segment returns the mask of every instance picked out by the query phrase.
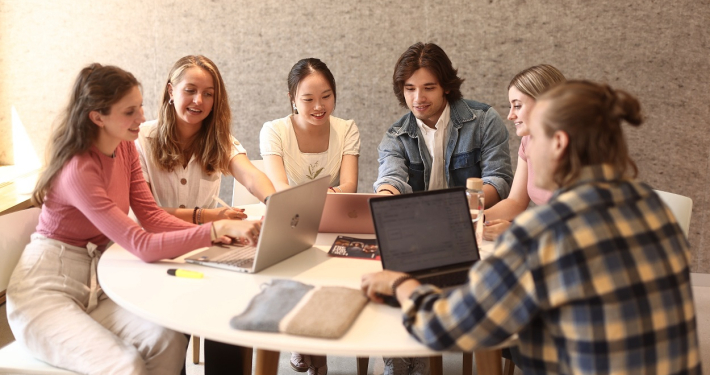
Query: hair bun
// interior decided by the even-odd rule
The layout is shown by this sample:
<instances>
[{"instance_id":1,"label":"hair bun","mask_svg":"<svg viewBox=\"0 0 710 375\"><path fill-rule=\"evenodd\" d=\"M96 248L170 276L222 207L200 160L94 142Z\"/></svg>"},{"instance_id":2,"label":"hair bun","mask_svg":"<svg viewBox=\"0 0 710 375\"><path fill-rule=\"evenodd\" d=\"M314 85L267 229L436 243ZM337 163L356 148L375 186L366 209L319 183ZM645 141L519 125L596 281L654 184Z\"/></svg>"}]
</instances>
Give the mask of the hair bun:
<instances>
[{"instance_id":1,"label":"hair bun","mask_svg":"<svg viewBox=\"0 0 710 375\"><path fill-rule=\"evenodd\" d=\"M643 118L641 111L640 102L634 97L625 91L621 90L613 90L611 87L607 86L607 103L610 116L620 121L623 120L634 126L640 126L643 122Z\"/></svg>"}]
</instances>

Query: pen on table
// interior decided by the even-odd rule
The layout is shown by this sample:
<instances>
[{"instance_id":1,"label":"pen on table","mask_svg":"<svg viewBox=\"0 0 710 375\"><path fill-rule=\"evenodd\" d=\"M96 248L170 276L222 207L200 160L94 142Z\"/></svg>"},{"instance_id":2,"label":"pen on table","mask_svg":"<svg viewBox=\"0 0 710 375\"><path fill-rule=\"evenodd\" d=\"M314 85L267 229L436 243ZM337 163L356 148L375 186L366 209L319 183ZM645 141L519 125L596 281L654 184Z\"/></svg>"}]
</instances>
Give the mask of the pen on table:
<instances>
[{"instance_id":1,"label":"pen on table","mask_svg":"<svg viewBox=\"0 0 710 375\"><path fill-rule=\"evenodd\" d=\"M242 209L241 211L236 209L229 205L217 196L216 195L212 197L218 204L231 210L237 212L243 212L244 210Z\"/></svg>"},{"instance_id":2,"label":"pen on table","mask_svg":"<svg viewBox=\"0 0 710 375\"><path fill-rule=\"evenodd\" d=\"M178 277L189 278L203 278L203 273L195 271L186 270L180 269L168 269L167 272L170 275Z\"/></svg>"}]
</instances>

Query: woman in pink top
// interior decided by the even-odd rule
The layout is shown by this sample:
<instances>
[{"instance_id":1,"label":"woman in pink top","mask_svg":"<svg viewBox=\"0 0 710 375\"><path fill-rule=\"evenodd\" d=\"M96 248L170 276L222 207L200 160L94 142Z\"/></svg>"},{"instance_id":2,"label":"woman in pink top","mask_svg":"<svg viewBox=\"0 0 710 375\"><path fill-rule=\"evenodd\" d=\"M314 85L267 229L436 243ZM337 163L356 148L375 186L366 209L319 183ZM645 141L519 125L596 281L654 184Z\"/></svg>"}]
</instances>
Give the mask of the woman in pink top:
<instances>
[{"instance_id":1,"label":"woman in pink top","mask_svg":"<svg viewBox=\"0 0 710 375\"><path fill-rule=\"evenodd\" d=\"M508 197L485 211L485 224L483 236L485 240L493 240L509 227L511 221L528 207L530 200L537 205L546 204L553 192L536 187L533 183L533 171L531 165L527 162L526 149L529 140L528 117L537 97L545 91L558 83L565 81L564 75L552 65L542 64L525 69L516 75L511 81L508 88L511 108L507 118L513 121L516 129L516 134L522 138L518 154L518 162L512 187Z\"/></svg>"},{"instance_id":2,"label":"woman in pink top","mask_svg":"<svg viewBox=\"0 0 710 375\"><path fill-rule=\"evenodd\" d=\"M186 340L185 336L139 318L120 307L102 293L96 273L97 260L111 240L147 262L179 256L199 247L208 246L214 241L237 237L253 244L257 241L261 223L255 222L224 220L200 226L187 223L167 213L157 206L143 177L134 141L138 137L139 126L144 120L139 84L133 75L116 67L92 64L81 71L74 85L69 104L51 139L49 164L41 176L33 194L34 204L43 206L37 228L12 275L7 292L8 321L15 337L39 359L55 366L86 374L178 374L184 364ZM139 226L126 215L130 206L143 226Z\"/></svg>"}]
</instances>

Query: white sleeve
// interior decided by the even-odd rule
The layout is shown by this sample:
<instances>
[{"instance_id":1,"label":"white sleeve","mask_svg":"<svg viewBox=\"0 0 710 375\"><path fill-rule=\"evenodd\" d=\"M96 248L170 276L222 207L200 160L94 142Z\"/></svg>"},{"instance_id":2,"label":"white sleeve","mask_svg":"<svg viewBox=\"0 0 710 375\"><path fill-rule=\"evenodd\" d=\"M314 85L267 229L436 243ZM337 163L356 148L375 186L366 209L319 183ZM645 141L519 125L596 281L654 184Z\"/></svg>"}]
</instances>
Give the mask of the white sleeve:
<instances>
[{"instance_id":1,"label":"white sleeve","mask_svg":"<svg viewBox=\"0 0 710 375\"><path fill-rule=\"evenodd\" d=\"M360 147L360 138L359 131L357 126L353 120L347 121L345 138L343 148L343 155L359 155Z\"/></svg>"},{"instance_id":2,"label":"white sleeve","mask_svg":"<svg viewBox=\"0 0 710 375\"><path fill-rule=\"evenodd\" d=\"M230 156L230 160L235 156L239 154L247 154L247 151L235 137L230 135L232 144L233 145Z\"/></svg>"},{"instance_id":3,"label":"white sleeve","mask_svg":"<svg viewBox=\"0 0 710 375\"><path fill-rule=\"evenodd\" d=\"M148 173L147 157L151 157L151 155L145 155L151 151L148 144L145 150L143 147L143 142L149 142L149 139L139 136L139 138L134 142L138 153L143 175L145 180L149 184L151 184L150 174Z\"/></svg>"},{"instance_id":4,"label":"white sleeve","mask_svg":"<svg viewBox=\"0 0 710 375\"><path fill-rule=\"evenodd\" d=\"M260 148L261 156L270 155L277 155L283 158L284 156L283 144L283 140L281 135L278 130L274 125L274 122L266 122L263 126L260 135Z\"/></svg>"}]
</instances>

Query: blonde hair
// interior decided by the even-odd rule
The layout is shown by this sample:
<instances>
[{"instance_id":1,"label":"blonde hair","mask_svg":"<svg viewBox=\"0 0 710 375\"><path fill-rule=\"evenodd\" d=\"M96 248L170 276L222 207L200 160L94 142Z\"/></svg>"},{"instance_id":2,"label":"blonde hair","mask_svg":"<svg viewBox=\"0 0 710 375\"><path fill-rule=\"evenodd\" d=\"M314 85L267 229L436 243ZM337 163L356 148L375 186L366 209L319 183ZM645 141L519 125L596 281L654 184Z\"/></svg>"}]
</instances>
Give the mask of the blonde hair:
<instances>
[{"instance_id":1,"label":"blonde hair","mask_svg":"<svg viewBox=\"0 0 710 375\"><path fill-rule=\"evenodd\" d=\"M514 86L522 93L534 99L535 99L548 89L566 80L563 74L556 68L548 64L541 64L526 69L518 73L511 81L508 87L508 90Z\"/></svg>"},{"instance_id":2,"label":"blonde hair","mask_svg":"<svg viewBox=\"0 0 710 375\"><path fill-rule=\"evenodd\" d=\"M231 113L227 94L223 79L216 65L207 57L199 55L189 55L178 60L169 72L168 79L164 87L162 99L159 109L157 125L157 135L150 140L152 148L152 156L159 167L167 171L173 171L176 166L187 163L184 151L189 151L188 155L194 155L206 173L211 174L217 171L224 173L229 173L229 162L233 145L231 141ZM186 149L182 149L178 141L176 112L173 106L169 103L170 99L169 85L177 85L184 77L184 73L189 69L195 67L201 68L212 76L215 90L213 105L209 114L203 121L201 128L192 142Z\"/></svg>"},{"instance_id":3,"label":"blonde hair","mask_svg":"<svg viewBox=\"0 0 710 375\"><path fill-rule=\"evenodd\" d=\"M81 70L74 83L69 102L66 108L57 120L56 127L52 132L51 140L47 152L48 162L46 167L39 177L32 195L33 204L40 206L44 203L44 199L49 191L56 176L73 156L87 151L94 143L98 136L99 130L98 126L91 121L89 117L90 112L97 111L104 115L109 115L113 104L119 101L135 87L140 85L136 78L130 73L114 66L104 66L94 63Z\"/></svg>"},{"instance_id":4,"label":"blonde hair","mask_svg":"<svg viewBox=\"0 0 710 375\"><path fill-rule=\"evenodd\" d=\"M616 171L624 175L630 167L635 178L639 170L629 155L628 148L621 126L623 121L635 126L640 126L643 122L639 100L622 90L615 90L605 84L599 84L587 81L568 81L553 88L539 97L537 103L545 101L548 105L542 117L542 124L547 136L551 137L557 131L563 131L569 136L568 147L553 176L554 181L560 186L564 186L577 179L582 168L589 165L608 164L612 165Z\"/></svg>"}]
</instances>

